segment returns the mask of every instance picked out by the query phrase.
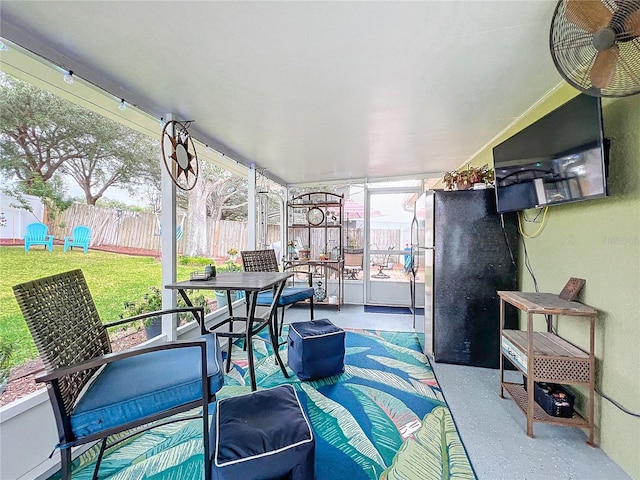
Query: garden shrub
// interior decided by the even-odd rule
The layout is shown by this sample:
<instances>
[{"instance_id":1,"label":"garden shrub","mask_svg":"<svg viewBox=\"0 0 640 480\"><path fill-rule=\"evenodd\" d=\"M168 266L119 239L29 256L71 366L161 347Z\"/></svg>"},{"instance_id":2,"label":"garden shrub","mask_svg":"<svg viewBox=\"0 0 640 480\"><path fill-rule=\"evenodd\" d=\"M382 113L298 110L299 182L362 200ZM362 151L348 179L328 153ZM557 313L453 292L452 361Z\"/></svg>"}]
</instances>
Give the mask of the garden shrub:
<instances>
[{"instance_id":1,"label":"garden shrub","mask_svg":"<svg viewBox=\"0 0 640 480\"><path fill-rule=\"evenodd\" d=\"M149 312L157 311L162 309L162 298L160 289L156 287L149 287L149 292L145 294L141 300L124 302L124 311L120 314L120 318L127 318ZM202 294L197 295L190 295L189 297L193 305L197 307L201 306L204 307L205 315L211 311L207 298ZM194 316L190 313L178 313L178 325L190 321ZM145 319L141 322L144 327L151 325L158 317L150 317ZM177 307L181 308L187 306L182 297L178 296L177 301Z\"/></svg>"}]
</instances>

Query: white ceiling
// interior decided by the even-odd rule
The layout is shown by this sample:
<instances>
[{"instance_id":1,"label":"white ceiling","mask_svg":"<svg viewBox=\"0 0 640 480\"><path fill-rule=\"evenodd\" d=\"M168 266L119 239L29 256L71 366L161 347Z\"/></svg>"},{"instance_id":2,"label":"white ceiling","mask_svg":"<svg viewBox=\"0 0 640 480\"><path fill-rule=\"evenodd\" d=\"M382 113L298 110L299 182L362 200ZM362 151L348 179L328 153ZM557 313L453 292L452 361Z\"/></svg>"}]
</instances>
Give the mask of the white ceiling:
<instances>
[{"instance_id":1,"label":"white ceiling","mask_svg":"<svg viewBox=\"0 0 640 480\"><path fill-rule=\"evenodd\" d=\"M561 81L548 52L548 31L556 1L344 1L257 2L235 1L3 1L0 13L1 36L30 50L160 118L171 112L179 119L196 120L190 130L194 137L243 163L267 169L267 174L288 184L396 176L419 176L432 172L442 172L459 167Z\"/></svg>"}]
</instances>

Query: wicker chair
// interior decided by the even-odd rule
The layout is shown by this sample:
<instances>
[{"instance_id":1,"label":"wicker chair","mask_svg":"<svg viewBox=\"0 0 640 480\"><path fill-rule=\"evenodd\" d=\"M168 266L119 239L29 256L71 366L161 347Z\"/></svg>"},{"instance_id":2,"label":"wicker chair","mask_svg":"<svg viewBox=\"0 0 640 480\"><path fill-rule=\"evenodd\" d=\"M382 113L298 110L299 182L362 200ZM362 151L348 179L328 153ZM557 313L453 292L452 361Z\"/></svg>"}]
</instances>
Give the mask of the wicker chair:
<instances>
[{"instance_id":1,"label":"wicker chair","mask_svg":"<svg viewBox=\"0 0 640 480\"><path fill-rule=\"evenodd\" d=\"M209 405L224 382L221 354L216 336L204 331L204 311L202 307L177 308L158 312L152 312L105 324L101 322L83 274L79 269L13 286L14 293L45 366L45 373L36 376L36 382L46 382L58 429L62 480L71 479L71 447L101 441L94 473L96 479L105 448L154 426L194 418L202 418L204 448L205 478L210 479L208 420ZM192 341L169 342L112 353L107 328L145 318L176 312L191 312L200 323L202 336ZM174 414L197 409L193 414L174 416Z\"/></svg>"},{"instance_id":2,"label":"wicker chair","mask_svg":"<svg viewBox=\"0 0 640 480\"><path fill-rule=\"evenodd\" d=\"M313 320L314 316L314 305L313 301L315 292L312 286L312 274L309 273L308 287L285 287L281 295L278 303L278 307L282 307L281 312L280 321L278 321L277 307L274 311L275 318L274 329L278 331L279 335L282 335L282 328L284 321L285 308L300 301L309 300L310 308L310 319ZM241 256L244 270L250 272L275 272L279 271L278 263L273 249L266 249L264 250L241 251ZM257 303L260 306L270 306L271 304L273 293L269 291L259 292Z\"/></svg>"}]
</instances>

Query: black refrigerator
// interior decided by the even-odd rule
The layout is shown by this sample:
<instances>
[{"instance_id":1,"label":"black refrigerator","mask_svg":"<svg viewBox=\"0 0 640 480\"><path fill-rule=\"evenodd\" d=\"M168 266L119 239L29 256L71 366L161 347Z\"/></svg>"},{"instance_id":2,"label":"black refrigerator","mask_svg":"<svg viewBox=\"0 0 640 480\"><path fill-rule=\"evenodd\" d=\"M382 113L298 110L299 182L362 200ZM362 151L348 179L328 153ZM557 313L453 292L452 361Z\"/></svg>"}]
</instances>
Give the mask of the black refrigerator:
<instances>
[{"instance_id":1,"label":"black refrigerator","mask_svg":"<svg viewBox=\"0 0 640 480\"><path fill-rule=\"evenodd\" d=\"M412 252L417 262L423 262L425 279L425 353L432 354L435 361L492 368L498 368L500 347L498 290L517 290L518 234L516 213L497 215L493 187L481 190L447 191L436 190L427 192L416 203L417 220L412 228ZM506 327L517 328L517 311L510 309L506 313Z\"/></svg>"}]
</instances>

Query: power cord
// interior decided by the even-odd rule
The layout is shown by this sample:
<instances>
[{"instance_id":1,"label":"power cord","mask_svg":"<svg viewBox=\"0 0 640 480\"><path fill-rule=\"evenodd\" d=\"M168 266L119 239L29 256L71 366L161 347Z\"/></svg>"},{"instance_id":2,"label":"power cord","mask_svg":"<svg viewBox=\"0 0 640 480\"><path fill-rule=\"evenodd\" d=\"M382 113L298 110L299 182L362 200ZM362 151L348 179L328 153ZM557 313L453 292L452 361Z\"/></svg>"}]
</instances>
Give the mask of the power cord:
<instances>
[{"instance_id":1,"label":"power cord","mask_svg":"<svg viewBox=\"0 0 640 480\"><path fill-rule=\"evenodd\" d=\"M526 210L521 211L522 214L525 221L526 222L530 223L534 223L538 221L538 219L542 213L543 213L544 209L536 209L536 214L533 219L528 219L526 214Z\"/></svg>"},{"instance_id":2,"label":"power cord","mask_svg":"<svg viewBox=\"0 0 640 480\"><path fill-rule=\"evenodd\" d=\"M525 221L529 222L523 212L518 212L518 226L520 234L524 238L535 238L540 235L546 224L546 219L548 211L548 207L545 207L542 211L542 219L538 228L535 232L531 234L527 234L524 230L522 223L523 216ZM539 211L534 220L530 221L532 224L539 217L540 213Z\"/></svg>"},{"instance_id":3,"label":"power cord","mask_svg":"<svg viewBox=\"0 0 640 480\"><path fill-rule=\"evenodd\" d=\"M542 210L539 210L536 215L532 220L527 219L524 211L518 214L518 227L521 235L525 257L525 265L533 281L536 293L539 293L539 289L537 281L531 265L526 246L525 238L535 238L540 234L545 224L548 207L546 207ZM595 392L624 413L637 418L640 418L640 413L632 412L604 393L597 388L595 388ZM525 234L522 226L520 214L524 218L525 222L535 223L542 213L542 220L537 231L530 235ZM514 261L504 228L504 221L501 216L503 230L509 251L511 255L512 261ZM554 334L555 334L555 328L551 327Z\"/></svg>"},{"instance_id":4,"label":"power cord","mask_svg":"<svg viewBox=\"0 0 640 480\"><path fill-rule=\"evenodd\" d=\"M603 398L607 400L620 410L625 413L631 416L638 418L640 418L640 413L636 413L631 411L627 409L617 402L602 392L597 388L595 388L595 392L597 393Z\"/></svg>"},{"instance_id":5,"label":"power cord","mask_svg":"<svg viewBox=\"0 0 640 480\"><path fill-rule=\"evenodd\" d=\"M504 214L500 214L501 226L502 231L504 236L505 243L509 252L510 258L511 258L511 262L517 269L517 264L515 260L511 246L509 242L508 236L505 227L504 218Z\"/></svg>"},{"instance_id":6,"label":"power cord","mask_svg":"<svg viewBox=\"0 0 640 480\"><path fill-rule=\"evenodd\" d=\"M526 246L525 236L521 236L525 258L525 265L533 281L536 293L539 293L539 289L537 281L531 265L530 260Z\"/></svg>"},{"instance_id":7,"label":"power cord","mask_svg":"<svg viewBox=\"0 0 640 480\"><path fill-rule=\"evenodd\" d=\"M596 387L594 389L597 394L608 401L616 407L623 412L627 414L635 417L640 419L640 414L638 413L632 412L624 407L619 403L601 391ZM552 326L552 333L557 335L556 329Z\"/></svg>"}]
</instances>

